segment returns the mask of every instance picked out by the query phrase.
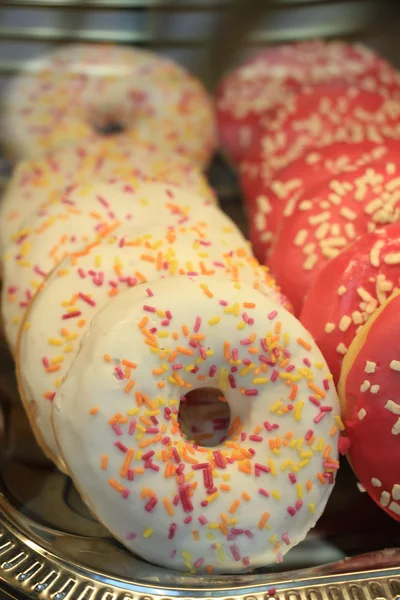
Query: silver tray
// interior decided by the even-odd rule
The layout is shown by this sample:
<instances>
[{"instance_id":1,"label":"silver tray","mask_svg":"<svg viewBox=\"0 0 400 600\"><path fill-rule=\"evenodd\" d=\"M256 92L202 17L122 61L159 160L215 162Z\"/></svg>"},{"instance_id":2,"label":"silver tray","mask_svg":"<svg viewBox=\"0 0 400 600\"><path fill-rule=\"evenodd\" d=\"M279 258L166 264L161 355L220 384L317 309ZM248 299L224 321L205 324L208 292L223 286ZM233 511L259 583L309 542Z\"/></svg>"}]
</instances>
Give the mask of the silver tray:
<instances>
[{"instance_id":1,"label":"silver tray","mask_svg":"<svg viewBox=\"0 0 400 600\"><path fill-rule=\"evenodd\" d=\"M16 598L27 597L60 600L169 600L175 598L220 598L224 600L361 600L400 599L400 526L375 505L365 493L361 493L347 462L343 461L335 488L323 516L304 541L289 552L282 565L261 569L250 575L228 576L196 576L173 572L147 563L127 552L95 519L82 502L70 479L58 472L43 456L34 441L19 401L13 373L13 363L4 342L0 343L0 589ZM231 195L236 182L223 165L216 163L214 173L222 198L222 207L245 231L246 225L240 202Z\"/></svg>"}]
</instances>

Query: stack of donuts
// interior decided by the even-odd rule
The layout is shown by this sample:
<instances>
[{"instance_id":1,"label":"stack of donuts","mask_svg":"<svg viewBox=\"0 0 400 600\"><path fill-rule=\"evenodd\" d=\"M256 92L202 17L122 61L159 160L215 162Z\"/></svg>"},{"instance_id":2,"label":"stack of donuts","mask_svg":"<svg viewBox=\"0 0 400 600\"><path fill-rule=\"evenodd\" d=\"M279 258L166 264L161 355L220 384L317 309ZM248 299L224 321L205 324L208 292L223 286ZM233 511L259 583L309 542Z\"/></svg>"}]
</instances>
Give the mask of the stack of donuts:
<instances>
[{"instance_id":1,"label":"stack of donuts","mask_svg":"<svg viewBox=\"0 0 400 600\"><path fill-rule=\"evenodd\" d=\"M246 571L282 560L287 551L302 540L321 515L335 483L342 424L339 401L329 368L314 340L297 319L266 266L260 264L235 224L218 207L216 197L202 173L216 145L213 105L200 83L175 63L142 51L95 45L70 47L28 64L7 90L1 124L5 154L16 164L0 210L0 243L2 251L2 314L6 339L15 360L20 396L37 441L49 459L72 479L93 514L129 549L150 562L185 572L218 573Z\"/></svg>"},{"instance_id":2,"label":"stack of donuts","mask_svg":"<svg viewBox=\"0 0 400 600\"><path fill-rule=\"evenodd\" d=\"M340 443L364 489L393 519L400 520L400 347L396 332L400 325L400 77L394 68L366 47L338 42L304 42L268 50L247 61L225 77L219 87L216 101L219 136L223 151L238 172L250 225L250 237L255 254L262 263L268 265L301 322L311 334L328 364L340 396L344 429Z\"/></svg>"}]
</instances>

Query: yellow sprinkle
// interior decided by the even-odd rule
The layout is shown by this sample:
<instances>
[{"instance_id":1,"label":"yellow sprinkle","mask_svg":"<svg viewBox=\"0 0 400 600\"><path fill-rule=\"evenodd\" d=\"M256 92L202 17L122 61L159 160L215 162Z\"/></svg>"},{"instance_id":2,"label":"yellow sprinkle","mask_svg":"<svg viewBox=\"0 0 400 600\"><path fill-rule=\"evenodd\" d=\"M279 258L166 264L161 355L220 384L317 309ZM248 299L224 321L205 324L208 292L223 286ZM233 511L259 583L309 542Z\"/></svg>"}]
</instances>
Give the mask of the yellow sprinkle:
<instances>
[{"instance_id":1,"label":"yellow sprinkle","mask_svg":"<svg viewBox=\"0 0 400 600\"><path fill-rule=\"evenodd\" d=\"M209 541L213 541L215 540L215 536L210 532L209 531L206 535L207 539L211 540Z\"/></svg>"},{"instance_id":2,"label":"yellow sprinkle","mask_svg":"<svg viewBox=\"0 0 400 600\"><path fill-rule=\"evenodd\" d=\"M219 492L217 491L207 497L207 503L209 504L219 496Z\"/></svg>"},{"instance_id":3,"label":"yellow sprinkle","mask_svg":"<svg viewBox=\"0 0 400 600\"><path fill-rule=\"evenodd\" d=\"M129 409L127 412L127 413L129 416L133 416L137 415L140 411L140 408L138 407L134 407L136 408Z\"/></svg>"},{"instance_id":4,"label":"yellow sprinkle","mask_svg":"<svg viewBox=\"0 0 400 600\"><path fill-rule=\"evenodd\" d=\"M220 528L220 527L219 523L212 523L208 524L208 529L212 530L216 530Z\"/></svg>"},{"instance_id":5,"label":"yellow sprinkle","mask_svg":"<svg viewBox=\"0 0 400 600\"><path fill-rule=\"evenodd\" d=\"M300 499L304 498L303 497L303 487L301 483L299 483L296 485L297 497Z\"/></svg>"},{"instance_id":6,"label":"yellow sprinkle","mask_svg":"<svg viewBox=\"0 0 400 600\"><path fill-rule=\"evenodd\" d=\"M216 546L216 547L218 558L220 562L224 562L225 560L225 554L221 543L217 541Z\"/></svg>"},{"instance_id":7,"label":"yellow sprinkle","mask_svg":"<svg viewBox=\"0 0 400 600\"><path fill-rule=\"evenodd\" d=\"M273 534L269 539L268 541L271 543L274 543L277 539L277 538L276 534Z\"/></svg>"},{"instance_id":8,"label":"yellow sprinkle","mask_svg":"<svg viewBox=\"0 0 400 600\"><path fill-rule=\"evenodd\" d=\"M325 446L325 442L323 438L319 438L318 441L317 445L317 449L320 453L321 452L324 450Z\"/></svg>"},{"instance_id":9,"label":"yellow sprinkle","mask_svg":"<svg viewBox=\"0 0 400 600\"><path fill-rule=\"evenodd\" d=\"M316 513L315 512L315 505L314 503L310 503L309 505L309 509L312 514Z\"/></svg>"},{"instance_id":10,"label":"yellow sprinkle","mask_svg":"<svg viewBox=\"0 0 400 600\"><path fill-rule=\"evenodd\" d=\"M143 537L146 538L150 537L153 533L153 529L152 528L148 528L148 530L147 528L143 534Z\"/></svg>"},{"instance_id":11,"label":"yellow sprinkle","mask_svg":"<svg viewBox=\"0 0 400 600\"><path fill-rule=\"evenodd\" d=\"M272 413L276 412L285 405L280 401L277 401L270 409L270 410Z\"/></svg>"},{"instance_id":12,"label":"yellow sprinkle","mask_svg":"<svg viewBox=\"0 0 400 600\"><path fill-rule=\"evenodd\" d=\"M344 431L345 427L341 418L338 414L337 416L334 417L334 419L336 423L341 431Z\"/></svg>"},{"instance_id":13,"label":"yellow sprinkle","mask_svg":"<svg viewBox=\"0 0 400 600\"><path fill-rule=\"evenodd\" d=\"M221 320L219 316L216 316L208 320L208 324L212 326L213 325L217 324Z\"/></svg>"},{"instance_id":14,"label":"yellow sprinkle","mask_svg":"<svg viewBox=\"0 0 400 600\"><path fill-rule=\"evenodd\" d=\"M270 469L271 476L272 475L276 475L277 473L276 466L274 460L271 458L269 458L268 461L268 466Z\"/></svg>"},{"instance_id":15,"label":"yellow sprinkle","mask_svg":"<svg viewBox=\"0 0 400 600\"><path fill-rule=\"evenodd\" d=\"M63 351L66 353L72 352L73 350L73 345L71 344L67 344L69 345L64 346Z\"/></svg>"},{"instance_id":16,"label":"yellow sprinkle","mask_svg":"<svg viewBox=\"0 0 400 600\"><path fill-rule=\"evenodd\" d=\"M272 490L271 494L275 499L280 500L281 497L278 491L276 490Z\"/></svg>"},{"instance_id":17,"label":"yellow sprinkle","mask_svg":"<svg viewBox=\"0 0 400 600\"><path fill-rule=\"evenodd\" d=\"M50 360L51 365L52 364L56 364L60 363L64 361L64 356L60 355L59 355Z\"/></svg>"},{"instance_id":18,"label":"yellow sprinkle","mask_svg":"<svg viewBox=\"0 0 400 600\"><path fill-rule=\"evenodd\" d=\"M48 341L49 344L52 345L58 346L62 345L63 341L61 339L55 338L49 338Z\"/></svg>"},{"instance_id":19,"label":"yellow sprinkle","mask_svg":"<svg viewBox=\"0 0 400 600\"><path fill-rule=\"evenodd\" d=\"M300 458L306 459L307 458L311 458L313 456L313 452L309 451L303 451L301 452L300 453Z\"/></svg>"},{"instance_id":20,"label":"yellow sprinkle","mask_svg":"<svg viewBox=\"0 0 400 600\"><path fill-rule=\"evenodd\" d=\"M253 384L257 385L260 384L267 384L268 382L268 378L254 378L253 380Z\"/></svg>"},{"instance_id":21,"label":"yellow sprinkle","mask_svg":"<svg viewBox=\"0 0 400 600\"><path fill-rule=\"evenodd\" d=\"M303 405L304 407L304 402L302 401L298 401L295 406L293 411L294 417L296 421L300 421L301 420Z\"/></svg>"},{"instance_id":22,"label":"yellow sprinkle","mask_svg":"<svg viewBox=\"0 0 400 600\"><path fill-rule=\"evenodd\" d=\"M167 331L160 331L156 333L159 338L168 338L169 336L169 332Z\"/></svg>"},{"instance_id":23,"label":"yellow sprinkle","mask_svg":"<svg viewBox=\"0 0 400 600\"><path fill-rule=\"evenodd\" d=\"M237 329L240 330L244 329L246 325L246 324L243 320L241 321L237 324Z\"/></svg>"},{"instance_id":24,"label":"yellow sprinkle","mask_svg":"<svg viewBox=\"0 0 400 600\"><path fill-rule=\"evenodd\" d=\"M102 262L101 256L97 255L95 258L95 265L96 267L100 267Z\"/></svg>"},{"instance_id":25,"label":"yellow sprinkle","mask_svg":"<svg viewBox=\"0 0 400 600\"><path fill-rule=\"evenodd\" d=\"M191 365L189 365L185 367L185 371L188 372L192 371L195 367L194 363L193 365L192 363Z\"/></svg>"},{"instance_id":26,"label":"yellow sprinkle","mask_svg":"<svg viewBox=\"0 0 400 600\"><path fill-rule=\"evenodd\" d=\"M310 461L307 459L305 460L304 460L298 463L298 465L297 465L299 469L303 468L308 465Z\"/></svg>"}]
</instances>

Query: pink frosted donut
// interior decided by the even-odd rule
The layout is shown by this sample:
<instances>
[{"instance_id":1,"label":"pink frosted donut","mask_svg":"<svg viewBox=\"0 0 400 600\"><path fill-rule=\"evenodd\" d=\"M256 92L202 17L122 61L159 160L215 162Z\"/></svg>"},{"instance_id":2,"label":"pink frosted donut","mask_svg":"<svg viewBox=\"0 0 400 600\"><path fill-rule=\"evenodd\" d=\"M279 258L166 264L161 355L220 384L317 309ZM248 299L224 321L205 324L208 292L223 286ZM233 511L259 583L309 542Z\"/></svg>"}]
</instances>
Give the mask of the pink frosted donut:
<instances>
[{"instance_id":1,"label":"pink frosted donut","mask_svg":"<svg viewBox=\"0 0 400 600\"><path fill-rule=\"evenodd\" d=\"M109 45L74 45L60 48L51 54L29 62L22 74L14 79L5 97L5 108L1 122L4 146L12 161L32 157L66 143L96 139L102 131L115 127L123 130L119 135L133 141L138 137L168 151L186 156L201 167L207 164L215 148L215 127L211 101L200 83L183 68L168 59L141 50Z\"/></svg>"},{"instance_id":2,"label":"pink frosted donut","mask_svg":"<svg viewBox=\"0 0 400 600\"><path fill-rule=\"evenodd\" d=\"M400 141L386 140L379 144L372 141L365 140L359 143L353 143L339 142L319 148L312 149L277 172L275 178L268 183L262 181L262 177L250 176L250 171L242 173L241 184L248 205L249 219L249 236L255 254L262 263L266 260L271 245L278 230L286 211L290 212L293 204L300 195L326 180L330 179L343 171L353 170L361 166L377 160L396 160L400 153Z\"/></svg>"},{"instance_id":3,"label":"pink frosted donut","mask_svg":"<svg viewBox=\"0 0 400 600\"><path fill-rule=\"evenodd\" d=\"M391 293L399 288L400 276L400 223L396 223L359 238L325 266L312 285L305 299L300 317L303 324L313 336L328 363L336 382L339 378L342 361L357 332L370 318Z\"/></svg>"},{"instance_id":4,"label":"pink frosted donut","mask_svg":"<svg viewBox=\"0 0 400 600\"><path fill-rule=\"evenodd\" d=\"M354 171L344 172L312 189L311 193L305 192L297 201L291 213L284 219L269 258L269 265L283 291L292 303L296 314L300 313L304 298L317 276L328 262L339 254L346 246L360 235L370 232L386 224L398 222L400 218L400 197L399 193L400 181L398 167L395 163L382 161L364 166Z\"/></svg>"},{"instance_id":5,"label":"pink frosted donut","mask_svg":"<svg viewBox=\"0 0 400 600\"><path fill-rule=\"evenodd\" d=\"M261 118L267 123L277 105L287 102L289 95L298 93L301 87L336 81L353 82L364 89L377 90L385 89L390 95L399 91L398 77L394 69L370 50L360 45L351 45L340 42L329 42L314 41L280 46L260 53L227 75L222 81L217 92L217 121L221 146L226 153L236 164L246 159L256 146L263 128L260 124Z\"/></svg>"}]
</instances>

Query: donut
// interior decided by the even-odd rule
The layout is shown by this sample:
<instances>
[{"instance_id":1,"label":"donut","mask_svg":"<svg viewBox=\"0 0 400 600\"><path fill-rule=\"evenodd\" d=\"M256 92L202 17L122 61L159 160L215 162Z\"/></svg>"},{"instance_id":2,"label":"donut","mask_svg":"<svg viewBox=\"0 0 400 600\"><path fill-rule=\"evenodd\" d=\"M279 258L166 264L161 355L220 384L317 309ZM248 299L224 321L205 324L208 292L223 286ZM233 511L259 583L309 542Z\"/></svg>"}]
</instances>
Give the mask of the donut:
<instances>
[{"instance_id":1,"label":"donut","mask_svg":"<svg viewBox=\"0 0 400 600\"><path fill-rule=\"evenodd\" d=\"M322 351L336 382L338 382L343 359L357 332L392 292L398 289L400 280L400 223L395 223L371 233L361 236L327 264L316 278L305 298L299 319L312 335L321 351Z\"/></svg>"},{"instance_id":2,"label":"donut","mask_svg":"<svg viewBox=\"0 0 400 600\"><path fill-rule=\"evenodd\" d=\"M40 157L23 161L16 166L7 189L4 193L0 207L0 246L4 247L28 217L59 194L62 189L76 183L117 177L135 185L140 182L157 180L184 187L213 202L217 203L216 196L199 169L187 160L174 154L164 154L157 148L147 143L122 144L120 140L109 139L81 144L71 144L48 153Z\"/></svg>"},{"instance_id":3,"label":"donut","mask_svg":"<svg viewBox=\"0 0 400 600\"><path fill-rule=\"evenodd\" d=\"M338 81L352 82L359 87L373 91L384 90L387 95L392 96L398 94L400 86L397 73L391 66L368 49L360 45L352 45L337 41L331 42L313 41L279 46L260 53L243 64L224 77L217 90L217 124L220 142L224 151L233 162L238 164L250 156L257 147L264 124L273 116L277 105L285 104L289 96L298 93L306 86L310 86Z\"/></svg>"},{"instance_id":4,"label":"donut","mask_svg":"<svg viewBox=\"0 0 400 600\"><path fill-rule=\"evenodd\" d=\"M14 351L19 324L29 302L48 274L66 255L79 250L84 246L106 237L113 231L141 234L155 224L173 225L198 224L201 230L215 236L229 249L246 244L244 238L230 219L212 204L189 191L159 183L147 183L135 186L116 180L112 182L76 185L70 188L66 194L44 208L34 217L29 217L26 225L15 236L14 242L6 248L3 258L3 269L2 310L6 338L12 351Z\"/></svg>"},{"instance_id":5,"label":"donut","mask_svg":"<svg viewBox=\"0 0 400 600\"><path fill-rule=\"evenodd\" d=\"M400 347L395 332L399 325L400 297L398 291L388 299L359 331L353 340L344 359L339 386L340 397L343 408L346 441L350 462L361 484L378 505L396 520L400 522L400 447L399 443L400 427L400 399L399 395L400 363Z\"/></svg>"},{"instance_id":6,"label":"donut","mask_svg":"<svg viewBox=\"0 0 400 600\"><path fill-rule=\"evenodd\" d=\"M281 561L287 551L305 537L322 512L334 484L338 463L339 402L325 361L309 334L289 312L245 284L206 278L180 278L178 290L171 278L153 282L148 293L142 285L122 293L95 315L89 332L84 336L77 355L53 403L53 423L56 439L68 470L88 507L118 540L142 558L168 568L192 572L238 572ZM180 432L179 413L182 394L211 387L224 395L232 418L226 441L212 448L197 445ZM131 367L129 376L119 380L116 372Z\"/></svg>"},{"instance_id":7,"label":"donut","mask_svg":"<svg viewBox=\"0 0 400 600\"><path fill-rule=\"evenodd\" d=\"M35 157L39 154L71 142L78 143L101 137L110 129L121 130L115 136L132 143L138 138L156 145L167 152L181 154L203 168L207 165L216 145L215 126L211 101L200 82L179 65L166 58L142 50L110 45L93 44L89 45L78 44L59 48L52 53L28 62L23 72L13 80L5 94L3 116L1 123L5 151L12 161Z\"/></svg>"},{"instance_id":8,"label":"donut","mask_svg":"<svg viewBox=\"0 0 400 600\"><path fill-rule=\"evenodd\" d=\"M137 238L124 237L119 240L114 236L108 243L91 244L88 248L73 253L60 262L47 277L40 292L27 309L19 333L16 354L17 369L20 394L38 440L46 455L50 458L63 470L51 425L51 406L58 389L75 356L84 332L89 328L93 316L108 302L125 289L161 278L188 274L214 276L247 283L279 304L284 302L266 268L261 267L245 246L234 248L228 252L224 244L217 239L211 240L196 228L172 228L158 227Z\"/></svg>"},{"instance_id":9,"label":"donut","mask_svg":"<svg viewBox=\"0 0 400 600\"><path fill-rule=\"evenodd\" d=\"M299 314L304 298L316 277L321 272L325 265L358 236L373 231L383 225L396 222L400 220L398 167L394 162L383 161L368 164L353 171L340 173L334 178L319 185L311 190L310 195L306 192L298 199L290 214L283 219L269 257L268 263L284 293L293 304L295 314Z\"/></svg>"},{"instance_id":10,"label":"donut","mask_svg":"<svg viewBox=\"0 0 400 600\"><path fill-rule=\"evenodd\" d=\"M241 185L247 203L249 220L249 238L252 244L254 252L261 262L266 262L269 250L286 210L290 212L292 205L300 195L326 180L330 179L342 171L352 170L373 161L382 160L396 160L400 153L400 141L387 140L379 144L366 140L359 143L352 143L340 142L307 151L299 158L277 172L274 179L265 184L259 177L249 177L249 171L242 172Z\"/></svg>"}]
</instances>

